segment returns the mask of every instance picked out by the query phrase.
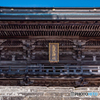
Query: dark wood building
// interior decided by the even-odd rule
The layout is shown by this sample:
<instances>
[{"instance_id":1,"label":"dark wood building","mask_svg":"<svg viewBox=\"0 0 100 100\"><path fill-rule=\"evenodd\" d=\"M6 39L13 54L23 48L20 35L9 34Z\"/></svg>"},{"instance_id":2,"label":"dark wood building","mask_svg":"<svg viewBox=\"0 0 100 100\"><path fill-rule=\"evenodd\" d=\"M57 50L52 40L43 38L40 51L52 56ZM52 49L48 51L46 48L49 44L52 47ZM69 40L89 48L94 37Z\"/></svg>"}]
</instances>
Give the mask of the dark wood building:
<instances>
[{"instance_id":1,"label":"dark wood building","mask_svg":"<svg viewBox=\"0 0 100 100\"><path fill-rule=\"evenodd\" d=\"M42 75L72 75L70 74L79 75L83 75L100 74L100 8L24 8L12 7L14 8L8 7L0 7L0 73L5 73L3 74L9 73L13 75L18 74ZM56 52L58 50L59 58L57 62L50 62L49 55L49 43L58 43L59 45L59 49L55 48Z\"/></svg>"}]
</instances>

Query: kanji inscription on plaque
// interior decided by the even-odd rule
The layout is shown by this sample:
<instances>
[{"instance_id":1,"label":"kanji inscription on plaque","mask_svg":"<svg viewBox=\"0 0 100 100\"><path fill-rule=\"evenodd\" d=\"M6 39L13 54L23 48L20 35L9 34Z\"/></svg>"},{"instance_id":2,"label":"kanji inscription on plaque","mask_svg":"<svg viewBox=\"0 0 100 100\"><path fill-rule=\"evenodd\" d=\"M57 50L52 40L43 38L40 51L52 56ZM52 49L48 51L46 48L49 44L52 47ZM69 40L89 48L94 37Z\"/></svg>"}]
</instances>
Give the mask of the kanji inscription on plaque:
<instances>
[{"instance_id":1,"label":"kanji inscription on plaque","mask_svg":"<svg viewBox=\"0 0 100 100\"><path fill-rule=\"evenodd\" d=\"M59 62L59 43L49 43L49 62Z\"/></svg>"}]
</instances>

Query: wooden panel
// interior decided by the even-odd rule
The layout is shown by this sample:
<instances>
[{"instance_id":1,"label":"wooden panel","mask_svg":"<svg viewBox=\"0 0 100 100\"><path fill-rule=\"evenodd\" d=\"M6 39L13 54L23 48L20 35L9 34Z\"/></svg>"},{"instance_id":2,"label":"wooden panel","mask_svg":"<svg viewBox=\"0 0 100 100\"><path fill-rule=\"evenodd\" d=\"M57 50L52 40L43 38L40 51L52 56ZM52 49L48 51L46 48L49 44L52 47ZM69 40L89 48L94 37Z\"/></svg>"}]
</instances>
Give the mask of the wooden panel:
<instances>
[{"instance_id":1,"label":"wooden panel","mask_svg":"<svg viewBox=\"0 0 100 100\"><path fill-rule=\"evenodd\" d=\"M59 62L59 43L49 43L49 62Z\"/></svg>"}]
</instances>

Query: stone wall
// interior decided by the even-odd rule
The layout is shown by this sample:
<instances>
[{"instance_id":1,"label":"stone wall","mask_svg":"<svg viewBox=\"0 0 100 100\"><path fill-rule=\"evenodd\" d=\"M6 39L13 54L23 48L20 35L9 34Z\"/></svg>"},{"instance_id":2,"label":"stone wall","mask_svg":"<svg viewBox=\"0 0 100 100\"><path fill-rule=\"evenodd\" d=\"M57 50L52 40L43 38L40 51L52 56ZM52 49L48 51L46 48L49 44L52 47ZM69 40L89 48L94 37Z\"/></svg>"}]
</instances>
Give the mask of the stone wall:
<instances>
[{"instance_id":1,"label":"stone wall","mask_svg":"<svg viewBox=\"0 0 100 100\"><path fill-rule=\"evenodd\" d=\"M0 86L0 100L95 100L93 99L98 100L100 99L100 88L98 87L81 87L77 88L71 87L48 87L32 86ZM91 94L93 95L89 94L85 96L82 96L82 94L81 95L81 96L78 94L78 96L76 96L77 93L89 93L93 93ZM75 95L74 95L70 93L76 93ZM97 93L96 94L96 95L93 94Z\"/></svg>"}]
</instances>

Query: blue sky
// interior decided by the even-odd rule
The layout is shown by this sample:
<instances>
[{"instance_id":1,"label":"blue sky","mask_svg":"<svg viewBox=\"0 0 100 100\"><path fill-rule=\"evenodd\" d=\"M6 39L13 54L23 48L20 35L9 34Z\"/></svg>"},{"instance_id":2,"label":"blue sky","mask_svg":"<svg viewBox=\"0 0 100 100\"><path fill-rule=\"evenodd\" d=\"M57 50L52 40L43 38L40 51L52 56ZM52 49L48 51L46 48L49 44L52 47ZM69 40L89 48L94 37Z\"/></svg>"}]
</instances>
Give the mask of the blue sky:
<instances>
[{"instance_id":1,"label":"blue sky","mask_svg":"<svg viewBox=\"0 0 100 100\"><path fill-rule=\"evenodd\" d=\"M0 6L4 6L17 7L100 7L100 0L0 0Z\"/></svg>"}]
</instances>

